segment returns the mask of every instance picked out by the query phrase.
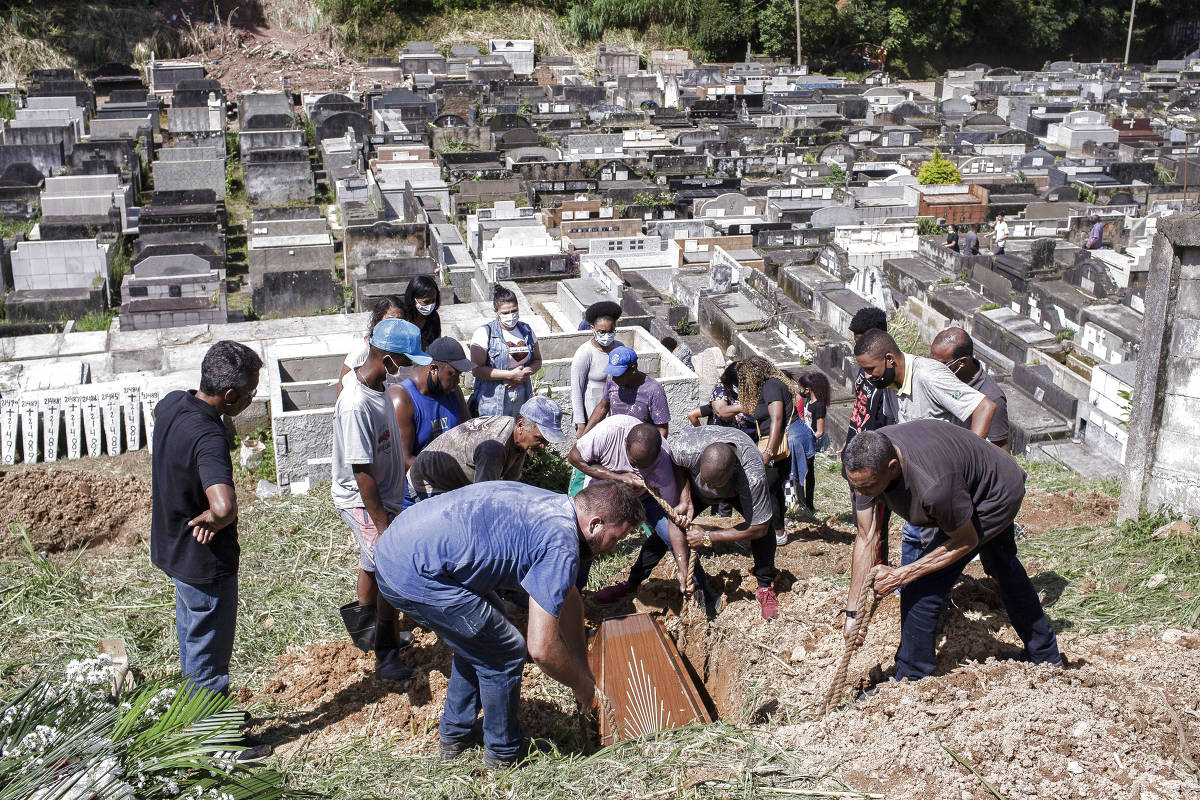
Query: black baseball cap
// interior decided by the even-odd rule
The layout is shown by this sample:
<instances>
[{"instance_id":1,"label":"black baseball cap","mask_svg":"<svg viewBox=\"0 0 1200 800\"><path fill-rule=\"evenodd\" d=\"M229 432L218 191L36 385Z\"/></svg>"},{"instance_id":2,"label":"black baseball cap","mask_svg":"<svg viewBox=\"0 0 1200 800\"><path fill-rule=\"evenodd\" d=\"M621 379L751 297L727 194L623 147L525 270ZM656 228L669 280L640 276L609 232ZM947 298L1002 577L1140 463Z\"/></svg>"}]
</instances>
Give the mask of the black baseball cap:
<instances>
[{"instance_id":1,"label":"black baseball cap","mask_svg":"<svg viewBox=\"0 0 1200 800\"><path fill-rule=\"evenodd\" d=\"M427 351L432 360L448 364L461 372L469 371L475 367L475 363L468 358L461 344L452 337L439 337L428 346Z\"/></svg>"}]
</instances>

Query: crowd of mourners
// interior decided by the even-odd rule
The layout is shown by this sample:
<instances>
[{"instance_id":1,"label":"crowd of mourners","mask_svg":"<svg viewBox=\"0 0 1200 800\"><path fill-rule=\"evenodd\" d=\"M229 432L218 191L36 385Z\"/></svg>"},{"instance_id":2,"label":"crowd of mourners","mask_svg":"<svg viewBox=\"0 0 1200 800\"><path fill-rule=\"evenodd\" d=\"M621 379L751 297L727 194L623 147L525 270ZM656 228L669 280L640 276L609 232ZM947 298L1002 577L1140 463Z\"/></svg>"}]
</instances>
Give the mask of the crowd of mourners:
<instances>
[{"instance_id":1,"label":"crowd of mourners","mask_svg":"<svg viewBox=\"0 0 1200 800\"><path fill-rule=\"evenodd\" d=\"M401 682L413 674L404 657L416 625L435 632L454 654L440 730L441 757L456 758L476 742L481 712L485 764L514 764L530 751L516 716L525 657L571 689L584 710L594 703L595 679L588 665L583 597L603 610L634 594L668 552L676 563L680 592L712 617L725 597L698 560L688 569L693 549L747 554L762 619L778 617L776 549L788 543L787 515L814 513L815 455L829 449L832 386L817 367L791 372L731 347L707 403L677 415L691 425L671 430L672 411L663 385L639 368L638 352L620 340L620 305L600 301L587 309L580 327L592 333L571 359L569 413L575 436L568 450L563 408L535 383L543 361L537 334L520 316L516 294L498 285L493 298L494 317L476 328L467 347L441 332L439 289L432 277L417 277L402 295L379 299L363 342L345 357L333 410L332 502L359 546L355 599L340 609L353 643L374 654L377 678ZM844 627L850 638L862 581L872 580L877 594L900 591L902 631L894 679L920 679L936 670L935 637L951 588L974 555L998 582L1009 617L1026 646L1013 657L1060 665L1055 635L1016 553L1014 523L1024 495L1024 473L1010 455L1006 399L975 356L970 335L956 327L937 335L929 359L902 352L889 334L883 310L867 307L849 324L859 370L840 456L857 523ZM152 561L174 580L181 670L202 688L227 693L238 589L237 503L223 417L242 413L256 394L262 361L250 347L223 340L204 356L199 390L168 393L154 410ZM563 445L573 474L566 495L519 482L527 459L551 445ZM637 529L646 533L625 579L587 593L590 563ZM900 566L888 565L889 515L904 519ZM690 369L693 355L687 345L668 337L661 343ZM736 524L696 524L705 512L741 518ZM242 757L259 757L265 748L254 743ZM512 621L527 616L524 632Z\"/></svg>"}]
</instances>

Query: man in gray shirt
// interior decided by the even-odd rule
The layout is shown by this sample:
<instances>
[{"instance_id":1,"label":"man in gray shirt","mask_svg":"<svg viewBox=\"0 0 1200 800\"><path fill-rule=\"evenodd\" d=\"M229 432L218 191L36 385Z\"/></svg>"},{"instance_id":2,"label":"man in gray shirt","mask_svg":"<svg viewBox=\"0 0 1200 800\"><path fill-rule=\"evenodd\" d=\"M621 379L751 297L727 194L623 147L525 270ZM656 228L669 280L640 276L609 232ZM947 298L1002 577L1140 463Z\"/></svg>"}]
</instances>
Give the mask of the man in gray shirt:
<instances>
[{"instance_id":1,"label":"man in gray shirt","mask_svg":"<svg viewBox=\"0 0 1200 800\"><path fill-rule=\"evenodd\" d=\"M778 604L772 585L777 572L774 566L776 543L772 530L772 507L762 455L749 437L737 429L719 426L689 428L671 442L671 459L688 474L688 490L682 503L691 505L690 511L684 515L688 522L701 511L727 499L745 517L742 523L732 528L711 531L691 526L687 534L689 547L710 546L714 542L749 541L754 561L753 573L758 583L756 594L763 619L774 619L778 613Z\"/></svg>"},{"instance_id":2,"label":"man in gray shirt","mask_svg":"<svg viewBox=\"0 0 1200 800\"><path fill-rule=\"evenodd\" d=\"M860 433L843 451L843 464L857 495L855 507L858 529L853 552L845 634L850 637L860 590L868 573L874 570L874 590L879 597L901 589L901 641L896 656L895 680L917 680L934 672L937 628L952 588L975 553L987 574L996 580L1011 623L1026 646L1020 659L1062 666L1056 638L1029 577L1017 557L1013 525L1025 495L1025 474L1011 456L959 427L932 420L920 420ZM901 567L874 566L876 529L874 521L877 500L926 534L919 540L905 540Z\"/></svg>"},{"instance_id":3,"label":"man in gray shirt","mask_svg":"<svg viewBox=\"0 0 1200 800\"><path fill-rule=\"evenodd\" d=\"M996 407L986 438L995 445L1006 451L1010 451L1010 431L1006 395L974 356L973 340L963 328L952 327L939 332L930 346L930 357L945 365L954 376L992 401Z\"/></svg>"},{"instance_id":4,"label":"man in gray shirt","mask_svg":"<svg viewBox=\"0 0 1200 800\"><path fill-rule=\"evenodd\" d=\"M969 428L981 438L986 438L995 410L995 404L981 393L965 385L942 364L930 359L903 353L890 335L876 328L866 332L855 345L854 352L857 362L876 386L895 390L897 407L893 417L900 423L920 419L940 419Z\"/></svg>"}]
</instances>

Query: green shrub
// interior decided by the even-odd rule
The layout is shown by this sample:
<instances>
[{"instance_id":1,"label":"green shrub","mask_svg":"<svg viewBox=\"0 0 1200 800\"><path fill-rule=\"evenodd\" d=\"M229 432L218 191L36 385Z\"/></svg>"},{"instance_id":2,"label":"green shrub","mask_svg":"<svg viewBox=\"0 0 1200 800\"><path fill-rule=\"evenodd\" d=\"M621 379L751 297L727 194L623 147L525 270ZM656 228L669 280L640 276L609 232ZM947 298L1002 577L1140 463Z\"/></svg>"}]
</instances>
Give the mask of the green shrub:
<instances>
[{"instance_id":1,"label":"green shrub","mask_svg":"<svg viewBox=\"0 0 1200 800\"><path fill-rule=\"evenodd\" d=\"M918 171L918 180L921 185L942 184L953 184L961 182L961 176L957 167L951 162L942 156L939 149L935 147L930 161L924 163Z\"/></svg>"}]
</instances>

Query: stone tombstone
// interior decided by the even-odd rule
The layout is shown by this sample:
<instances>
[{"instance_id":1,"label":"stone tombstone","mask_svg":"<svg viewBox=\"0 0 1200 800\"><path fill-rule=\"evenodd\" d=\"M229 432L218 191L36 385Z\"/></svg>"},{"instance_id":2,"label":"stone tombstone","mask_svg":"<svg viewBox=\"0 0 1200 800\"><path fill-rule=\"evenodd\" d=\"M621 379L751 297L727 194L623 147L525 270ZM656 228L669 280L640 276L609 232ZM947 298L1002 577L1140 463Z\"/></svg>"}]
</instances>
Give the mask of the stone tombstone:
<instances>
[{"instance_id":1,"label":"stone tombstone","mask_svg":"<svg viewBox=\"0 0 1200 800\"><path fill-rule=\"evenodd\" d=\"M161 398L161 394L158 390L142 389L140 393L140 399L143 418L143 423L146 433L147 449L152 455L153 453L154 411L155 407Z\"/></svg>"},{"instance_id":2,"label":"stone tombstone","mask_svg":"<svg viewBox=\"0 0 1200 800\"><path fill-rule=\"evenodd\" d=\"M0 404L0 461L7 465L15 464L16 458L16 450L17 432L19 424L19 408L18 401L11 399L1 399Z\"/></svg>"},{"instance_id":3,"label":"stone tombstone","mask_svg":"<svg viewBox=\"0 0 1200 800\"><path fill-rule=\"evenodd\" d=\"M733 259L724 254L724 250L714 250L709 269L709 291L715 293L726 293L730 291L734 280L734 271L738 266Z\"/></svg>"},{"instance_id":4,"label":"stone tombstone","mask_svg":"<svg viewBox=\"0 0 1200 800\"><path fill-rule=\"evenodd\" d=\"M76 459L81 456L82 446L82 401L78 393L71 392L65 396L63 402L63 410L65 431L66 435L67 455L68 459Z\"/></svg>"},{"instance_id":5,"label":"stone tombstone","mask_svg":"<svg viewBox=\"0 0 1200 800\"><path fill-rule=\"evenodd\" d=\"M1035 272L1045 271L1054 267L1054 258L1056 239L1047 237L1035 240L1031 245L1030 258L1031 270Z\"/></svg>"},{"instance_id":6,"label":"stone tombstone","mask_svg":"<svg viewBox=\"0 0 1200 800\"><path fill-rule=\"evenodd\" d=\"M36 463L38 459L39 405L38 400L19 400L19 407L21 419L23 460L27 464Z\"/></svg>"},{"instance_id":7,"label":"stone tombstone","mask_svg":"<svg viewBox=\"0 0 1200 800\"><path fill-rule=\"evenodd\" d=\"M101 419L101 398L95 394L87 394L80 397L83 419L83 425L87 448L87 456L95 458L102 454L103 438Z\"/></svg>"},{"instance_id":8,"label":"stone tombstone","mask_svg":"<svg viewBox=\"0 0 1200 800\"><path fill-rule=\"evenodd\" d=\"M53 396L42 397L41 407L43 434L43 459L49 462L56 461L58 457L58 436L60 427L61 411L61 398Z\"/></svg>"},{"instance_id":9,"label":"stone tombstone","mask_svg":"<svg viewBox=\"0 0 1200 800\"><path fill-rule=\"evenodd\" d=\"M107 445L108 456L118 456L121 451L121 396L119 392L106 392L101 398L104 434Z\"/></svg>"},{"instance_id":10,"label":"stone tombstone","mask_svg":"<svg viewBox=\"0 0 1200 800\"><path fill-rule=\"evenodd\" d=\"M810 223L813 228L831 228L841 226L860 225L861 217L855 209L845 206L827 206L816 210L810 216Z\"/></svg>"},{"instance_id":11,"label":"stone tombstone","mask_svg":"<svg viewBox=\"0 0 1200 800\"><path fill-rule=\"evenodd\" d=\"M126 445L126 450L135 450L140 449L141 437L141 420L140 407L141 397L140 388L135 385L126 385L121 389Z\"/></svg>"}]
</instances>

